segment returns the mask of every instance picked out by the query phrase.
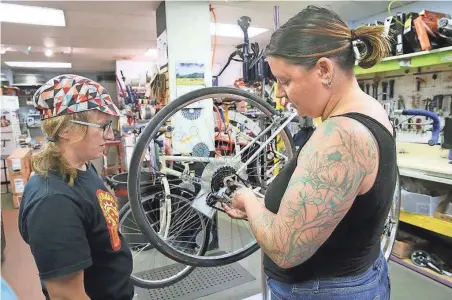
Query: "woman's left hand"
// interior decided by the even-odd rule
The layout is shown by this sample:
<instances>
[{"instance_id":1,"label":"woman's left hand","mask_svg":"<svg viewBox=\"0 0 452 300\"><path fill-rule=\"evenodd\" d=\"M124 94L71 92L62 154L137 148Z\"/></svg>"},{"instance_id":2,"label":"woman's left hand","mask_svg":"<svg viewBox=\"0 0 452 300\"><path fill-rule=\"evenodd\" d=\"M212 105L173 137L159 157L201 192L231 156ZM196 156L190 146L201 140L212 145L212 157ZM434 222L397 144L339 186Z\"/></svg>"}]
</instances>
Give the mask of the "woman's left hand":
<instances>
[{"instance_id":1,"label":"woman's left hand","mask_svg":"<svg viewBox=\"0 0 452 300\"><path fill-rule=\"evenodd\" d=\"M232 196L232 205L234 208L245 212L245 202L248 201L252 201L252 199L256 197L253 191L249 188L243 187L234 192Z\"/></svg>"},{"instance_id":2,"label":"woman's left hand","mask_svg":"<svg viewBox=\"0 0 452 300\"><path fill-rule=\"evenodd\" d=\"M247 215L244 211L234 208L231 205L225 204L223 202L222 207L228 216L234 219L240 219L245 220L247 219Z\"/></svg>"}]
</instances>

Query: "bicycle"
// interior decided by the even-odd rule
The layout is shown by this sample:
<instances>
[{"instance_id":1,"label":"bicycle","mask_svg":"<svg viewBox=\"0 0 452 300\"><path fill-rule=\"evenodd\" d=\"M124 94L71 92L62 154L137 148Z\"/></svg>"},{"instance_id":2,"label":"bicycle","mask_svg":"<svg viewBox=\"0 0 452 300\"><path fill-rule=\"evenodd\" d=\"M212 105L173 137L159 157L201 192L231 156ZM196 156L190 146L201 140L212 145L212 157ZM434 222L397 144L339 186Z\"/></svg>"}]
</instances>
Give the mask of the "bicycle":
<instances>
[{"instance_id":1,"label":"bicycle","mask_svg":"<svg viewBox=\"0 0 452 300\"><path fill-rule=\"evenodd\" d=\"M171 242L175 234L171 226L175 221L171 213L173 208L170 197L172 191L182 188L192 191L195 195L188 210L201 212L200 222L209 222L213 223L218 214L221 213L221 204L227 196L228 187L236 185L245 185L251 187L261 198L265 193L265 189L277 175L275 169L282 168L287 161L293 158L294 150L292 138L286 127L291 120L296 117L296 113L279 113L259 98L238 89L230 88L204 88L187 94L172 102L154 117L141 135L132 156L129 177L129 197L133 213L140 229L154 246L165 255L180 263L197 267L212 267L232 263L248 256L257 250L258 246L254 238L242 248L220 255L199 255L187 254ZM190 111L190 105L206 99L214 100L219 104L224 99L247 102L248 106L253 105L262 110L262 114L253 113L267 118L267 122L261 122L262 126L253 134L246 136L241 125L247 124L248 128L255 128L258 123L235 111L235 119L229 122L229 132L236 143L232 156L218 156L214 149L205 152L203 157L192 153L173 155L162 155L158 153L155 158L158 163L154 166L142 162L146 151L155 139L159 139L159 128L167 126L167 121L178 112L185 109ZM145 215L141 202L141 196L136 192L140 189L139 172L143 168L152 168L155 175L162 183L163 198L160 202L160 218L151 224ZM398 222L398 212L400 208L400 185L398 180L394 196L394 204L387 221L385 232L382 236L382 248L388 258L392 249ZM274 149L278 135L283 142L283 153L277 153ZM203 242L212 239L206 229L198 233ZM256 149L250 152L245 151L249 149ZM160 220L162 225L156 226ZM168 163L172 163L172 169Z\"/></svg>"}]
</instances>

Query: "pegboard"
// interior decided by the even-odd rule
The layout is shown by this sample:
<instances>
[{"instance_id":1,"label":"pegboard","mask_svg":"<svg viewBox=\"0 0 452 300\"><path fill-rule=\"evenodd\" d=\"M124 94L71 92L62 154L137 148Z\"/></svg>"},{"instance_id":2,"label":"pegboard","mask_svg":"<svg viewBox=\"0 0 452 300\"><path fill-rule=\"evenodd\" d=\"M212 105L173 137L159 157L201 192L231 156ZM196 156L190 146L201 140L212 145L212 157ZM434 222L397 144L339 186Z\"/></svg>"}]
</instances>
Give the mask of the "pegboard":
<instances>
[{"instance_id":1,"label":"pegboard","mask_svg":"<svg viewBox=\"0 0 452 300\"><path fill-rule=\"evenodd\" d=\"M428 108L427 104L431 103L427 99L433 100L437 95L443 95L442 106L442 110L434 109L439 114L441 121L441 126L444 126L444 117L452 114L452 64L418 69L409 69L402 71L363 75L358 77L359 84L363 85L365 92L369 84L370 90L369 94L372 95L372 85L375 81L379 82L377 99L382 103L392 102L396 109L408 109L415 108L424 109ZM430 122L424 117L415 117L408 121L410 116L400 116L396 118L399 125L402 123L397 130L397 141L427 143L431 136L431 125L424 125ZM382 83L394 80L394 96L392 100L389 96L389 87L388 85L386 101L384 101Z\"/></svg>"}]
</instances>

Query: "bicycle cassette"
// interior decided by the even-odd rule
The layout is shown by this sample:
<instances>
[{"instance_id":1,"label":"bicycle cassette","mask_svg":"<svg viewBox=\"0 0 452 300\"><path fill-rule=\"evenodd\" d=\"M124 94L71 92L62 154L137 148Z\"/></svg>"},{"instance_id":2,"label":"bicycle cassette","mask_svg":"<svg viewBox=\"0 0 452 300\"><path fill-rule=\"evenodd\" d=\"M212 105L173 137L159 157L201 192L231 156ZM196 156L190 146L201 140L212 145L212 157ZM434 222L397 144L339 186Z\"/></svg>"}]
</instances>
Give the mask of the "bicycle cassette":
<instances>
[{"instance_id":1,"label":"bicycle cassette","mask_svg":"<svg viewBox=\"0 0 452 300\"><path fill-rule=\"evenodd\" d=\"M246 180L248 177L246 170L248 168L243 168L238 174L237 171L244 165L239 159L235 160L226 158L218 158L218 160L208 163L203 171L201 178L201 184L202 188L205 192L212 193L217 193L220 189L225 187L224 180L229 177L233 175L238 175L241 179Z\"/></svg>"}]
</instances>

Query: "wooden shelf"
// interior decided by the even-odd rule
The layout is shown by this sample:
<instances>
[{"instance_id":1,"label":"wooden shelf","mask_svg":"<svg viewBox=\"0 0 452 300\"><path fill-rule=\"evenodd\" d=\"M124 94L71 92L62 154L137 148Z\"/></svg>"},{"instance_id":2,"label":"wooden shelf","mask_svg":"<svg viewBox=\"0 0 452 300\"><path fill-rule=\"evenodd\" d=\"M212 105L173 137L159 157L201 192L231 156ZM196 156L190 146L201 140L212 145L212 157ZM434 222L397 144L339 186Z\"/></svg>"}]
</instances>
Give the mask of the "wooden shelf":
<instances>
[{"instance_id":1,"label":"wooden shelf","mask_svg":"<svg viewBox=\"0 0 452 300\"><path fill-rule=\"evenodd\" d=\"M387 57L381 62L373 67L368 69L364 69L358 66L355 66L354 71L357 76L362 75L385 72L401 70L409 68L414 68L431 66L452 63L452 46L442 48L429 51L425 51L402 55L396 56Z\"/></svg>"},{"instance_id":2,"label":"wooden shelf","mask_svg":"<svg viewBox=\"0 0 452 300\"><path fill-rule=\"evenodd\" d=\"M427 216L411 213L404 211L400 211L400 221L437 233L448 237L452 237L452 222L442 220Z\"/></svg>"}]
</instances>

